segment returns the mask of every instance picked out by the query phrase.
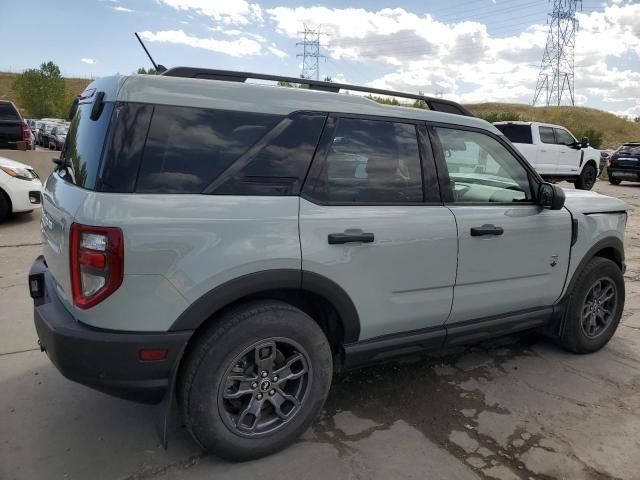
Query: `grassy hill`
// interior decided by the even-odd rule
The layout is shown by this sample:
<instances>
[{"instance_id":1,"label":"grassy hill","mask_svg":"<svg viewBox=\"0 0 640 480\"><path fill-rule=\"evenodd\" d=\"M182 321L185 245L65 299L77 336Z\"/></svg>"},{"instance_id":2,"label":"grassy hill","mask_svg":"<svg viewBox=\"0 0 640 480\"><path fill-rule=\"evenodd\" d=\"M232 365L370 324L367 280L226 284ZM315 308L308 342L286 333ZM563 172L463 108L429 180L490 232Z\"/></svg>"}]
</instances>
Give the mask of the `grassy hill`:
<instances>
[{"instance_id":1,"label":"grassy hill","mask_svg":"<svg viewBox=\"0 0 640 480\"><path fill-rule=\"evenodd\" d=\"M468 109L477 116L493 112L501 112L518 114L523 121L537 121L563 125L573 132L585 130L591 128L601 131L603 135L603 143L602 148L615 148L624 142L635 141L640 141L640 123L630 122L610 113L595 109L580 107L533 107L528 105L499 103L486 103L480 104L467 105Z\"/></svg>"},{"instance_id":2,"label":"grassy hill","mask_svg":"<svg viewBox=\"0 0 640 480\"><path fill-rule=\"evenodd\" d=\"M480 116L492 113L501 113L518 114L521 120L528 121L536 121L559 124L565 126L574 132L582 131L591 128L601 131L604 138L602 148L614 148L627 141L640 141L640 123L630 122L610 113L595 109L580 107L534 107L522 104L492 103L466 105L471 112ZM0 72L0 99L8 99L17 103L12 88L16 75L15 73ZM65 78L67 84L72 92L79 93L90 83L91 79L71 78Z\"/></svg>"},{"instance_id":3,"label":"grassy hill","mask_svg":"<svg viewBox=\"0 0 640 480\"><path fill-rule=\"evenodd\" d=\"M16 73L0 72L0 100L9 100L14 102L20 108L12 89L13 84L17 75ZM73 78L66 78L65 80L70 90L75 94L80 94L91 81L91 79Z\"/></svg>"}]
</instances>

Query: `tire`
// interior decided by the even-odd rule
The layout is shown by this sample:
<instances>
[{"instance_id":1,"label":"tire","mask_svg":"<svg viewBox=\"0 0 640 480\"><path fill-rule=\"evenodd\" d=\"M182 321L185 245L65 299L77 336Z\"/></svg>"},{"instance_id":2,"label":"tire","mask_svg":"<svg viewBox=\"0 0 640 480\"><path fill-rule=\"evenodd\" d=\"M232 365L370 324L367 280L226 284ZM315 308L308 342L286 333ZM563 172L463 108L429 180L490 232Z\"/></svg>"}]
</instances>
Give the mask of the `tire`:
<instances>
[{"instance_id":1,"label":"tire","mask_svg":"<svg viewBox=\"0 0 640 480\"><path fill-rule=\"evenodd\" d=\"M625 288L623 275L621 270L615 263L608 259L600 257L593 257L579 274L575 284L568 300L563 331L559 340L562 347L574 353L591 353L599 350L607 344L615 332L620 321L624 305L625 295ZM590 313L589 300L594 298L593 291L594 285L599 282L601 286L600 291L606 294L610 286L613 290L615 306L610 301L601 303L602 307L609 310L608 319L604 325L599 325L601 330L588 333L592 326L587 317L592 314L598 323L603 323L596 314Z\"/></svg>"},{"instance_id":2,"label":"tire","mask_svg":"<svg viewBox=\"0 0 640 480\"><path fill-rule=\"evenodd\" d=\"M613 185L619 185L622 181L621 179L617 178L613 178L609 177L609 183Z\"/></svg>"},{"instance_id":3,"label":"tire","mask_svg":"<svg viewBox=\"0 0 640 480\"><path fill-rule=\"evenodd\" d=\"M10 214L11 213L11 209L9 201L7 198L5 193L1 190L0 191L0 223L4 221Z\"/></svg>"},{"instance_id":4,"label":"tire","mask_svg":"<svg viewBox=\"0 0 640 480\"><path fill-rule=\"evenodd\" d=\"M576 189L587 190L591 190L595 184L597 177L597 172L595 167L591 163L587 163L584 167L574 184Z\"/></svg>"},{"instance_id":5,"label":"tire","mask_svg":"<svg viewBox=\"0 0 640 480\"><path fill-rule=\"evenodd\" d=\"M286 447L305 431L319 414L328 394L331 382L333 361L328 341L321 329L309 316L288 304L277 301L255 301L240 305L227 311L200 335L187 354L178 385L178 396L186 426L196 441L207 451L227 460L242 461L263 457ZM254 405L259 416L247 413ZM259 361L264 364L258 367L258 358L264 354L266 358ZM269 367L269 363L274 357L276 366ZM298 405L287 398L300 400ZM280 405L279 414L275 407L276 403ZM275 377L279 371L282 378Z\"/></svg>"}]
</instances>

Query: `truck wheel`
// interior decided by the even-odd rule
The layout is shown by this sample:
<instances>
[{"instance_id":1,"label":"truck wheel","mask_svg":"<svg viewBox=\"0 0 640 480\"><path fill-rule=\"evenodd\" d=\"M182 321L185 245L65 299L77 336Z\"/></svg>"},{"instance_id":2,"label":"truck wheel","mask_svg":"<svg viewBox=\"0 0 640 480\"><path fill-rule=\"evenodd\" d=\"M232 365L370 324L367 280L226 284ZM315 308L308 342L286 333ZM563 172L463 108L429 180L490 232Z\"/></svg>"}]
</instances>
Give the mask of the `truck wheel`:
<instances>
[{"instance_id":1,"label":"truck wheel","mask_svg":"<svg viewBox=\"0 0 640 480\"><path fill-rule=\"evenodd\" d=\"M594 185L596 181L597 176L597 172L594 166L590 163L585 165L581 173L578 177L574 184L577 189L586 190L591 190Z\"/></svg>"},{"instance_id":2,"label":"truck wheel","mask_svg":"<svg viewBox=\"0 0 640 480\"><path fill-rule=\"evenodd\" d=\"M609 177L609 183L613 185L618 185L620 184L622 180L618 178L615 178Z\"/></svg>"},{"instance_id":3,"label":"truck wheel","mask_svg":"<svg viewBox=\"0 0 640 480\"><path fill-rule=\"evenodd\" d=\"M589 353L597 351L606 345L615 332L620 321L623 309L625 297L625 289L623 275L620 269L615 263L608 259L600 257L594 257L585 267L578 277L568 301L564 327L559 343L567 350L577 353Z\"/></svg>"},{"instance_id":4,"label":"truck wheel","mask_svg":"<svg viewBox=\"0 0 640 480\"><path fill-rule=\"evenodd\" d=\"M9 215L11 212L11 210L9 202L5 194L1 189L0 192L0 222L4 221Z\"/></svg>"},{"instance_id":5,"label":"truck wheel","mask_svg":"<svg viewBox=\"0 0 640 480\"><path fill-rule=\"evenodd\" d=\"M241 461L265 456L286 447L307 429L320 412L329 391L332 375L332 356L328 341L320 327L304 312L285 303L277 301L254 301L228 310L201 335L188 353L179 384L178 396L183 412L185 423L195 440L207 451L228 460Z\"/></svg>"}]
</instances>

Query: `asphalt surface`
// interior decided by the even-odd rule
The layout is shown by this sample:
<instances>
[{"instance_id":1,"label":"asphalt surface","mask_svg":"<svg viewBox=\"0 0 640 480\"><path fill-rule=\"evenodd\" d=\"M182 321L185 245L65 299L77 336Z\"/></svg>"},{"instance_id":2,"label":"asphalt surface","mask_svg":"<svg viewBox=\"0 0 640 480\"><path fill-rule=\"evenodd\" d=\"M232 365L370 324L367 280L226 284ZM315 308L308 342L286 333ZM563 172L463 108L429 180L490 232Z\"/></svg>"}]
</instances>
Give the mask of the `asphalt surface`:
<instances>
[{"instance_id":1,"label":"asphalt surface","mask_svg":"<svg viewBox=\"0 0 640 480\"><path fill-rule=\"evenodd\" d=\"M155 408L112 398L64 379L37 348L26 278L31 261L40 253L39 212L14 217L0 226L0 479L243 479L247 478L338 479L530 479L565 478L576 479L640 479L640 237L640 217L631 212L627 234L627 301L623 321L608 347L587 357L568 354L550 343L528 336L503 338L469 348L443 351L427 356L416 356L334 377L332 391L320 420L295 444L283 452L258 461L234 465L203 454L185 432L179 420L172 426L169 450L161 449L156 431L158 412ZM594 189L640 206L640 184L624 184L614 187L600 181Z\"/></svg>"}]
</instances>

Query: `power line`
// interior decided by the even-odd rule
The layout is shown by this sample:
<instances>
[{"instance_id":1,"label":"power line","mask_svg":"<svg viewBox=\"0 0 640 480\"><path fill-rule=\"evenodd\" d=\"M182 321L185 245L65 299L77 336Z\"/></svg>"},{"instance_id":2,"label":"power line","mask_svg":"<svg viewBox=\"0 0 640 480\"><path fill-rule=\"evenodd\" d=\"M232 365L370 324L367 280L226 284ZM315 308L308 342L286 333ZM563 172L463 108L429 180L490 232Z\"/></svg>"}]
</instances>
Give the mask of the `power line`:
<instances>
[{"instance_id":1,"label":"power line","mask_svg":"<svg viewBox=\"0 0 640 480\"><path fill-rule=\"evenodd\" d=\"M320 41L320 36L322 35L321 28L312 28L304 24L304 30L298 33L303 35L303 41L295 43L298 46L302 46L303 52L302 54L297 54L297 57L302 57L302 71L301 76L304 78L319 80L319 58L326 58L326 56L321 54L320 50L321 46Z\"/></svg>"},{"instance_id":2,"label":"power line","mask_svg":"<svg viewBox=\"0 0 640 480\"><path fill-rule=\"evenodd\" d=\"M560 105L564 102L573 106L575 102L574 93L575 88L574 57L576 33L578 29L578 22L576 18L578 2L582 8L582 0L554 0L552 12L548 16L549 31L538 78L532 105L536 105L540 99L546 105Z\"/></svg>"}]
</instances>

